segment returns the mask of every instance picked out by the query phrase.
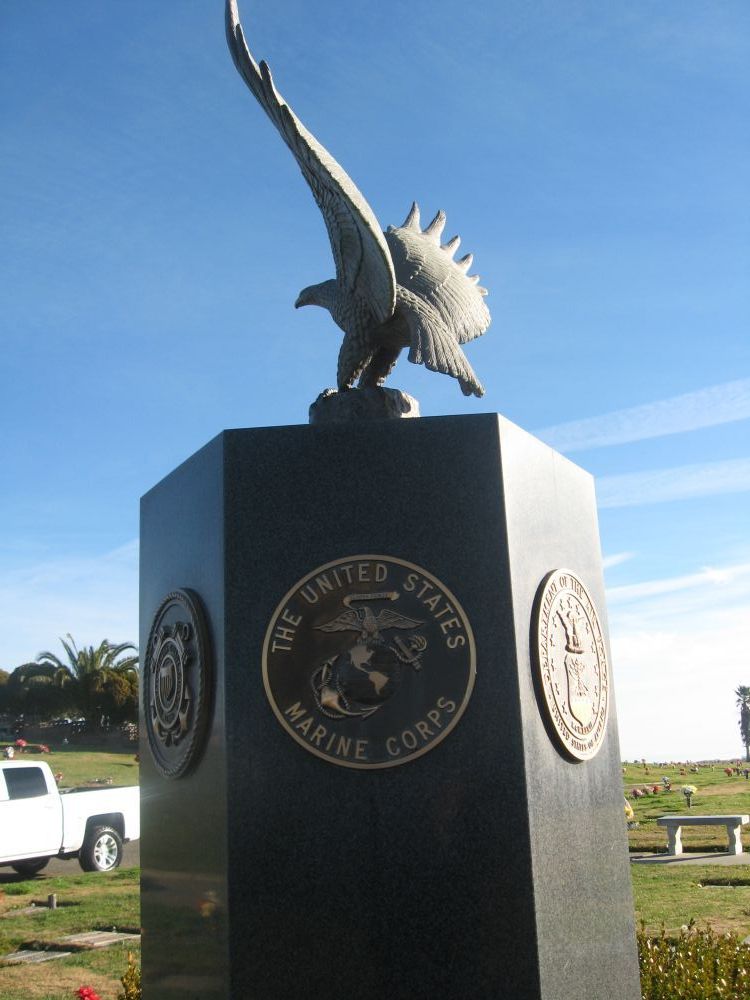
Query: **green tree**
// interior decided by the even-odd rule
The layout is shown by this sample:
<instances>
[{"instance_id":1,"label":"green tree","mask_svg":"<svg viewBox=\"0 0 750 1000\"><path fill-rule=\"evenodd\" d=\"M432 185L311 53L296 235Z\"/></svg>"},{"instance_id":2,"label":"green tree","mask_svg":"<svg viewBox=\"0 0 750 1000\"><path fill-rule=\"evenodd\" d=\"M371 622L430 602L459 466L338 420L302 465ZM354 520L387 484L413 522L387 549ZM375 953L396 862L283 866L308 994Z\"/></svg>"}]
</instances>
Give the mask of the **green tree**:
<instances>
[{"instance_id":1,"label":"green tree","mask_svg":"<svg viewBox=\"0 0 750 1000\"><path fill-rule=\"evenodd\" d=\"M102 684L102 713L108 716L113 723L132 722L138 720L138 676L132 672L119 672L110 674Z\"/></svg>"},{"instance_id":2,"label":"green tree","mask_svg":"<svg viewBox=\"0 0 750 1000\"><path fill-rule=\"evenodd\" d=\"M742 741L745 747L746 761L750 763L750 686L746 686L740 685L735 691L736 703L740 710L740 719L739 724Z\"/></svg>"},{"instance_id":3,"label":"green tree","mask_svg":"<svg viewBox=\"0 0 750 1000\"><path fill-rule=\"evenodd\" d=\"M90 723L97 727L102 714L107 714L105 705L108 700L106 690L107 684L119 677L132 677L137 684L138 657L135 645L131 643L112 644L105 638L98 647L91 646L78 649L72 637L68 634L67 639L60 639L67 658L67 663L48 650L40 653L36 661L36 667L53 670L55 684L69 697L71 701ZM135 655L124 655L132 650Z\"/></svg>"},{"instance_id":4,"label":"green tree","mask_svg":"<svg viewBox=\"0 0 750 1000\"><path fill-rule=\"evenodd\" d=\"M66 707L66 695L55 682L55 669L32 662L17 667L10 675L7 683L0 688L0 700L4 711L45 716L52 714Z\"/></svg>"},{"instance_id":5,"label":"green tree","mask_svg":"<svg viewBox=\"0 0 750 1000\"><path fill-rule=\"evenodd\" d=\"M9 689L8 684L11 674L7 671L0 669L0 713L5 713L11 711L12 699L12 693Z\"/></svg>"}]
</instances>

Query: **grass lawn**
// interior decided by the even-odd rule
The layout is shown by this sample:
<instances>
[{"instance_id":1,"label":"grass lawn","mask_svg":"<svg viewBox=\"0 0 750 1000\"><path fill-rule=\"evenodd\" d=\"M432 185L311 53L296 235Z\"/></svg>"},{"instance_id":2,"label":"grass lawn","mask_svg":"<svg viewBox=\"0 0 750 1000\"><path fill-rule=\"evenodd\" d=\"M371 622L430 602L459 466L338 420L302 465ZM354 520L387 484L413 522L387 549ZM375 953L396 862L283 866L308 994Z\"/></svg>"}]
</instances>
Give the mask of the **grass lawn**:
<instances>
[{"instance_id":1,"label":"grass lawn","mask_svg":"<svg viewBox=\"0 0 750 1000\"><path fill-rule=\"evenodd\" d=\"M16 756L16 760L33 762L42 761L46 762L54 773L63 773L58 783L60 788L78 786L109 778L113 785L139 785L139 765L136 760L137 744L133 744L133 750L114 752L88 751L56 746L51 742L51 754L28 753Z\"/></svg>"},{"instance_id":2,"label":"grass lawn","mask_svg":"<svg viewBox=\"0 0 750 1000\"><path fill-rule=\"evenodd\" d=\"M120 869L107 874L95 873L56 877L39 877L2 886L0 893L0 955L30 946L43 947L65 935L94 930L138 931L140 926L139 869ZM119 981L127 968L127 951L132 951L140 962L139 947L132 944L80 952L67 958L32 966L0 966L0 997L4 1000L72 1000L75 990L82 985L91 985L104 1000L115 1000L121 987ZM57 893L59 909L49 910L45 905L49 893ZM34 912L22 913L33 903L38 904Z\"/></svg>"},{"instance_id":3,"label":"grass lawn","mask_svg":"<svg viewBox=\"0 0 750 1000\"><path fill-rule=\"evenodd\" d=\"M709 925L718 933L732 932L744 937L750 934L750 867L744 866L633 864L631 870L637 924L643 921L649 934L659 934L663 926L669 936L678 934L681 927L693 920L701 929Z\"/></svg>"}]
</instances>

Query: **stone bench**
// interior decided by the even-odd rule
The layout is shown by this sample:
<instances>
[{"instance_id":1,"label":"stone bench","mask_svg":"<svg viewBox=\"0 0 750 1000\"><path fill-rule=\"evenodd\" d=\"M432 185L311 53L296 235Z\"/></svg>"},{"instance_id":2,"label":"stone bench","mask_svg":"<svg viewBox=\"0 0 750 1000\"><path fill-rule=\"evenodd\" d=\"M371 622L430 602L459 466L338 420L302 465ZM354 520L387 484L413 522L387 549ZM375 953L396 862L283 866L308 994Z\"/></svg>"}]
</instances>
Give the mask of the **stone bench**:
<instances>
[{"instance_id":1,"label":"stone bench","mask_svg":"<svg viewBox=\"0 0 750 1000\"><path fill-rule=\"evenodd\" d=\"M657 824L667 828L668 842L668 854L673 855L682 854L681 830L682 826L694 826L717 825L726 827L728 840L728 853L738 855L743 853L741 838L741 827L750 821L750 815L737 815L668 815L657 818Z\"/></svg>"}]
</instances>

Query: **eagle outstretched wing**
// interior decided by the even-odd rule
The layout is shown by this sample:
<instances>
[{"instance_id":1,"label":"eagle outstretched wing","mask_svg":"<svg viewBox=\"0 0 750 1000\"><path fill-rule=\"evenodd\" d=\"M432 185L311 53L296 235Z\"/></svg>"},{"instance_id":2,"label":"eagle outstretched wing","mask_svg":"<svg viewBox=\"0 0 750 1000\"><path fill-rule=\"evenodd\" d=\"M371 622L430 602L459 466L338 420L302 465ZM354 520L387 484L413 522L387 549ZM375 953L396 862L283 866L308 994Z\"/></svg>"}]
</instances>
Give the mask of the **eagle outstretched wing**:
<instances>
[{"instance_id":1,"label":"eagle outstretched wing","mask_svg":"<svg viewBox=\"0 0 750 1000\"><path fill-rule=\"evenodd\" d=\"M333 254L338 282L345 289L365 302L379 323L386 323L392 316L395 308L396 280L389 250L374 214L361 193L341 166L303 125L275 88L269 67L265 62L256 63L248 48L240 21L236 0L226 0L226 28L228 44L235 65L251 91L276 127L295 158L323 215Z\"/></svg>"},{"instance_id":2,"label":"eagle outstretched wing","mask_svg":"<svg viewBox=\"0 0 750 1000\"><path fill-rule=\"evenodd\" d=\"M362 617L357 611L351 610L347 610L328 623L316 626L317 629L328 632L348 630L360 631L362 627Z\"/></svg>"},{"instance_id":3,"label":"eagle outstretched wing","mask_svg":"<svg viewBox=\"0 0 750 1000\"><path fill-rule=\"evenodd\" d=\"M417 621L386 608L379 611L376 617L376 623L379 629L393 628L410 629L415 628L423 624L423 622Z\"/></svg>"}]
</instances>

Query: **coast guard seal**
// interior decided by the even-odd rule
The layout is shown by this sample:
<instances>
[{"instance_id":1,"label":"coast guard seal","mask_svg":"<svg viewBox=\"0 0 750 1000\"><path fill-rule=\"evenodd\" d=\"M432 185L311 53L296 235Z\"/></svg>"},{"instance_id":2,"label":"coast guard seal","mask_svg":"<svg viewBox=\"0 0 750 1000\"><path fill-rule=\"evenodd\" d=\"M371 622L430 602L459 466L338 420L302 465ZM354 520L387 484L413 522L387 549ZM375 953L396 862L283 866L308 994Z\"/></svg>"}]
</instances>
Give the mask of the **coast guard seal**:
<instances>
[{"instance_id":1,"label":"coast guard seal","mask_svg":"<svg viewBox=\"0 0 750 1000\"><path fill-rule=\"evenodd\" d=\"M469 621L455 596L429 572L404 560L378 555L360 555L334 561L314 570L297 583L280 602L267 629L263 651L263 680L269 702L282 727L305 749L333 763L350 768L383 768L399 765L420 756L441 742L456 725L468 702L475 679L475 644Z\"/></svg>"},{"instance_id":2,"label":"coast guard seal","mask_svg":"<svg viewBox=\"0 0 750 1000\"><path fill-rule=\"evenodd\" d=\"M178 778L187 773L197 762L203 750L211 713L213 662L206 615L201 600L194 591L183 589L166 594L154 615L144 659L142 681L143 715L150 750L157 769L166 778Z\"/></svg>"},{"instance_id":3,"label":"coast guard seal","mask_svg":"<svg viewBox=\"0 0 750 1000\"><path fill-rule=\"evenodd\" d=\"M575 760L589 760L597 754L604 738L609 710L609 671L603 635L594 603L581 580L569 570L559 569L548 574L542 582L537 593L533 630L533 636L536 646L536 681L551 729L563 750Z\"/></svg>"}]
</instances>

